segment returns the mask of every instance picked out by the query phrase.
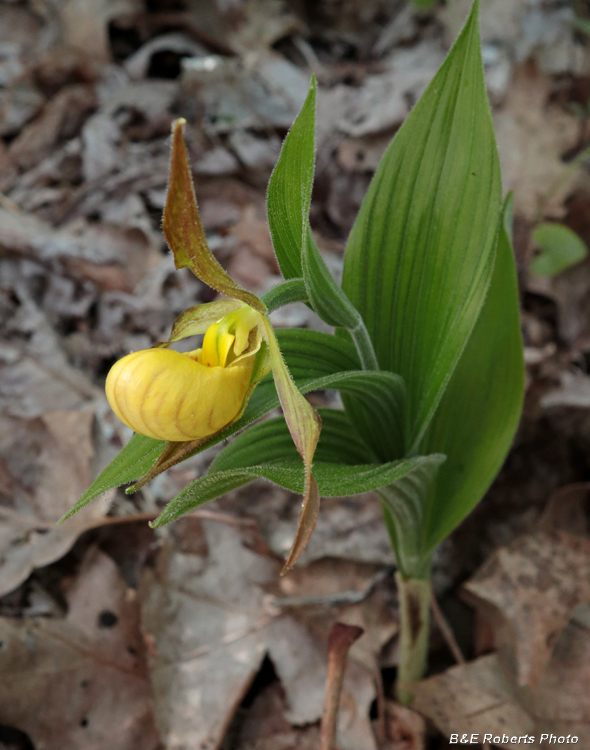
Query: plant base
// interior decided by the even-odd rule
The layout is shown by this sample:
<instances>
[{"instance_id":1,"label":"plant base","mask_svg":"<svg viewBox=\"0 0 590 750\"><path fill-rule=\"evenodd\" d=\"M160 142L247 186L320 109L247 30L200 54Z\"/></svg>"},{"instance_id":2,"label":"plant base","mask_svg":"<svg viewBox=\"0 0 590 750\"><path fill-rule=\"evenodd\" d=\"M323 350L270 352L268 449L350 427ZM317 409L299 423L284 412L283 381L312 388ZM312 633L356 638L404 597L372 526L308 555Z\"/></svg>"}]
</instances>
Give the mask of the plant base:
<instances>
[{"instance_id":1,"label":"plant base","mask_svg":"<svg viewBox=\"0 0 590 750\"><path fill-rule=\"evenodd\" d=\"M431 585L429 580L415 579L406 579L399 572L395 574L398 589L399 603L400 634L399 639L398 672L396 691L397 701L403 705L410 705L414 697L409 687L413 683L421 679L425 670L428 651L430 612Z\"/></svg>"}]
</instances>

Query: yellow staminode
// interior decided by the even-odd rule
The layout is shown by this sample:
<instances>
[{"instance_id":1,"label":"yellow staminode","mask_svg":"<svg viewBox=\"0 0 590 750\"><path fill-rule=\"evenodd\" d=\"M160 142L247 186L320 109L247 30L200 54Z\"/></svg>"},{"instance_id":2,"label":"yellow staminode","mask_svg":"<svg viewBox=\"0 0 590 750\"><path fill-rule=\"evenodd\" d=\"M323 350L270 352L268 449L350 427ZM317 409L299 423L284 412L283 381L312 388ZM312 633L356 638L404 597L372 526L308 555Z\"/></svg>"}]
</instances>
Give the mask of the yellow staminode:
<instances>
[{"instance_id":1,"label":"yellow staminode","mask_svg":"<svg viewBox=\"0 0 590 750\"><path fill-rule=\"evenodd\" d=\"M119 419L138 433L157 439L172 441L186 441L204 438L217 432L235 419L240 413L249 385L256 355L260 347L257 313L244 306L208 327L201 349L186 353L160 348L144 350L128 355L117 362L109 372L106 383L106 395L111 407Z\"/></svg>"}]
</instances>

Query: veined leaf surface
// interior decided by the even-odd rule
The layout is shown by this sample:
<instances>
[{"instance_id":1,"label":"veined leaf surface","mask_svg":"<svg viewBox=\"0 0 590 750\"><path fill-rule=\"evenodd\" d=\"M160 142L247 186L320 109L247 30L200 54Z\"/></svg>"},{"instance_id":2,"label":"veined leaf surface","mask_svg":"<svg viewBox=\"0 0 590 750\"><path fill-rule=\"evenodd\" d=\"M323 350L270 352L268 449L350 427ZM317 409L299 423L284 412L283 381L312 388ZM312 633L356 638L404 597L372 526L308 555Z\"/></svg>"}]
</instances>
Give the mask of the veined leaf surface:
<instances>
[{"instance_id":1,"label":"veined leaf surface","mask_svg":"<svg viewBox=\"0 0 590 750\"><path fill-rule=\"evenodd\" d=\"M287 426L283 418L275 418L254 427L240 436L215 459L208 474L185 488L166 508L156 522L157 526L165 524L193 510L204 502L256 478L264 478L293 492L302 493L305 483L304 467L290 439ZM321 497L346 496L376 489L395 481L433 458L418 457L382 464L343 463L343 458L352 461L362 460L366 455L366 449L343 413L335 410L321 410L323 427L316 454L314 465L314 473ZM438 462L445 457L437 457Z\"/></svg>"},{"instance_id":2,"label":"veined leaf surface","mask_svg":"<svg viewBox=\"0 0 590 750\"><path fill-rule=\"evenodd\" d=\"M504 211L504 217L499 236L495 266L489 292L479 318L421 446L421 452L444 452L448 458L439 471L428 504L423 533L424 548L428 550L444 539L480 500L503 463L517 428L522 408L524 388L524 363L519 311L519 299L515 264L511 241L512 225L512 196L508 197Z\"/></svg>"},{"instance_id":3,"label":"veined leaf surface","mask_svg":"<svg viewBox=\"0 0 590 750\"><path fill-rule=\"evenodd\" d=\"M351 232L345 256L343 288L364 319L374 345L380 368L400 374L408 386L407 442L410 453L416 452L478 317L484 301L493 268L496 232L501 204L500 169L484 81L478 27L478 0L476 0L464 28L441 68L389 146L374 177Z\"/></svg>"},{"instance_id":4,"label":"veined leaf surface","mask_svg":"<svg viewBox=\"0 0 590 750\"><path fill-rule=\"evenodd\" d=\"M387 486L379 489L377 493L381 500L384 518L391 540L399 570L406 579L422 579L428 577L430 565L430 551L425 551L423 543L423 532L425 516L428 510L428 501L441 466L445 460L445 456L441 454L433 454L425 457L423 461L406 474Z\"/></svg>"},{"instance_id":5,"label":"veined leaf surface","mask_svg":"<svg viewBox=\"0 0 590 750\"><path fill-rule=\"evenodd\" d=\"M268 219L273 245L281 271L285 279L302 278L303 274L301 257L303 236L303 228L307 225L313 181L315 154L315 106L316 84L314 76L305 102L283 145L279 159L271 176L268 187L267 204Z\"/></svg>"},{"instance_id":6,"label":"veined leaf surface","mask_svg":"<svg viewBox=\"0 0 590 750\"><path fill-rule=\"evenodd\" d=\"M224 448L213 461L209 470L210 473L278 461L298 461L298 455L283 418L277 417L263 422L242 433ZM374 463L374 458L354 428L345 412L337 409L324 408L318 410L322 421L322 430L315 455L315 461L350 465Z\"/></svg>"}]
</instances>

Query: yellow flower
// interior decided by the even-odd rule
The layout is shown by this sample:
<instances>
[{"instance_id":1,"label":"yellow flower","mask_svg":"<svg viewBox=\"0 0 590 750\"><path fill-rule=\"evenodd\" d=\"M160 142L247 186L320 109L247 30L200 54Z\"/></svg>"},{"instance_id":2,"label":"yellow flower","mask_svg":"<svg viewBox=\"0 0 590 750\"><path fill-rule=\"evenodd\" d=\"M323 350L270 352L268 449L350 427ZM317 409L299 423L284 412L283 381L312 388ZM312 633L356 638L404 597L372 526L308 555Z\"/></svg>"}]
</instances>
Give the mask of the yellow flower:
<instances>
[{"instance_id":1,"label":"yellow flower","mask_svg":"<svg viewBox=\"0 0 590 750\"><path fill-rule=\"evenodd\" d=\"M208 327L204 337L202 348L185 354L159 347L130 354L118 361L109 372L106 383L106 396L111 407L119 419L138 433L157 439L177 442L201 439L214 434L236 419L241 413L249 386L256 356L261 344L258 313L245 305Z\"/></svg>"}]
</instances>

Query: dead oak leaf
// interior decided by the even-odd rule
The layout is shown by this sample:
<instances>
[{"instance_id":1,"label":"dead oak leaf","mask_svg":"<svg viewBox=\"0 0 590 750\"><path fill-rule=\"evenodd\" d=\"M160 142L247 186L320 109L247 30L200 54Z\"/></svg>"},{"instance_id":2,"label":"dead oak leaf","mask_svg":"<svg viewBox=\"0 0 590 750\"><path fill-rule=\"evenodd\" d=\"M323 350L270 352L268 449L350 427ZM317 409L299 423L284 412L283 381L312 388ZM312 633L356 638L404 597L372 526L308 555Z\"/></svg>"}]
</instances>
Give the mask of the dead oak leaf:
<instances>
[{"instance_id":1,"label":"dead oak leaf","mask_svg":"<svg viewBox=\"0 0 590 750\"><path fill-rule=\"evenodd\" d=\"M193 553L163 551L156 571L146 571L140 590L143 632L150 647L150 667L158 726L168 750L180 750L197 747L203 750L212 750L219 747L236 711L268 653L285 693L285 718L291 725L300 726L318 721L322 713L326 672L326 646L322 639L295 618L276 609L267 590L278 586L280 567L279 561L246 548L237 528L205 521L202 526L204 536ZM369 719L369 708L375 695L372 678L364 668L351 663L344 687L340 716L341 736L338 741L342 750L375 750Z\"/></svg>"},{"instance_id":2,"label":"dead oak leaf","mask_svg":"<svg viewBox=\"0 0 590 750\"><path fill-rule=\"evenodd\" d=\"M495 644L500 651L500 657L507 668L514 669L516 684L536 688L547 666L554 646L561 632L567 625L575 608L580 604L590 602L590 540L572 535L568 530L584 531L581 518L586 515L588 507L588 485L575 485L557 492L550 502L540 527L535 532L519 537L508 546L497 550L464 586L467 600L476 607L493 628Z\"/></svg>"},{"instance_id":3,"label":"dead oak leaf","mask_svg":"<svg viewBox=\"0 0 590 750\"><path fill-rule=\"evenodd\" d=\"M481 741L486 733L499 738L508 735L515 742L501 743L499 747L519 748L518 738L527 735L535 740L526 746L532 749L545 747L548 741L541 742L541 734L577 735L579 747L590 747L590 709L588 703L590 683L590 617L586 609L581 610L565 629L558 640L548 666L534 694L527 689L520 689L510 682L496 653L457 667L413 685L415 697L413 708L429 718L448 738L452 734L478 734Z\"/></svg>"},{"instance_id":4,"label":"dead oak leaf","mask_svg":"<svg viewBox=\"0 0 590 750\"><path fill-rule=\"evenodd\" d=\"M20 621L0 617L0 670L3 676L0 686L0 723L17 728L27 733L37 750L84 750L107 747L111 750L155 750L159 743L151 711L149 686L143 660L136 602L119 575L116 565L108 556L94 548L87 554L78 578L68 597L69 613L65 619L42 618Z\"/></svg>"},{"instance_id":5,"label":"dead oak leaf","mask_svg":"<svg viewBox=\"0 0 590 750\"><path fill-rule=\"evenodd\" d=\"M502 672L497 655L489 655L472 662L454 667L441 674L413 685L414 699L413 708L429 718L447 737L454 733L483 735L483 733L519 735L534 734L535 726L534 721L515 700L513 692Z\"/></svg>"},{"instance_id":6,"label":"dead oak leaf","mask_svg":"<svg viewBox=\"0 0 590 750\"><path fill-rule=\"evenodd\" d=\"M516 68L513 80L503 106L494 112L494 126L498 143L504 186L505 190L514 190L516 211L531 219L535 218L539 209L556 181L564 177L566 168L561 156L575 145L578 131L578 122L575 116L548 102L552 80L530 63ZM570 190L571 179L556 192L551 201L551 208L558 209Z\"/></svg>"},{"instance_id":7,"label":"dead oak leaf","mask_svg":"<svg viewBox=\"0 0 590 750\"><path fill-rule=\"evenodd\" d=\"M102 523L110 500L108 496L98 502L88 506L65 524L56 527L55 522L74 504L89 484L89 462L93 454L91 435L94 412L87 410L46 413L38 420L22 421L18 426L24 434L16 452L25 453L29 447L30 457L26 460L14 454L6 447L8 469L13 464L13 473L19 468L23 476L12 477L15 482L25 484L32 477L38 477L38 482L32 491L27 493L33 514L18 513L13 509L0 506L0 596L8 593L25 581L34 569L47 565L61 558L73 545L81 533ZM0 451L4 448L4 436L8 442L15 439L15 428L11 420L3 423L9 433L0 437ZM39 457L33 456L40 444Z\"/></svg>"}]
</instances>

